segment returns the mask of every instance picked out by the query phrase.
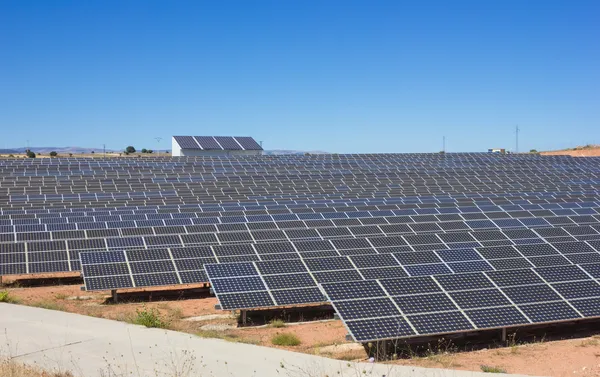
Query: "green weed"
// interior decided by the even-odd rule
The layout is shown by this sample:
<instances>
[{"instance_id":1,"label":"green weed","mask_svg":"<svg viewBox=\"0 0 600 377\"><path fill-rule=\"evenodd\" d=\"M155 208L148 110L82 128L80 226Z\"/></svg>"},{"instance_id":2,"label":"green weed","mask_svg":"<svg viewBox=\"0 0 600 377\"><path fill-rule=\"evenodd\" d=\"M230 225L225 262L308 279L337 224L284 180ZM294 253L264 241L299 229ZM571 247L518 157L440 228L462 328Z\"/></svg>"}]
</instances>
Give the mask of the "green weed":
<instances>
[{"instance_id":1,"label":"green weed","mask_svg":"<svg viewBox=\"0 0 600 377\"><path fill-rule=\"evenodd\" d=\"M280 319L275 319L271 321L268 326L274 328L282 328L286 327L286 325L284 321Z\"/></svg>"},{"instance_id":2,"label":"green weed","mask_svg":"<svg viewBox=\"0 0 600 377\"><path fill-rule=\"evenodd\" d=\"M18 303L19 301L16 297L12 296L9 291L4 290L6 291L0 291L0 302L9 303Z\"/></svg>"},{"instance_id":3,"label":"green weed","mask_svg":"<svg viewBox=\"0 0 600 377\"><path fill-rule=\"evenodd\" d=\"M164 320L158 310L153 308L151 309L144 308L142 309L136 309L136 316L130 321L134 324L140 325L151 328L168 328L168 322Z\"/></svg>"},{"instance_id":4,"label":"green weed","mask_svg":"<svg viewBox=\"0 0 600 377\"><path fill-rule=\"evenodd\" d=\"M481 365L481 370L486 373L507 373L505 370L499 367Z\"/></svg>"}]
</instances>

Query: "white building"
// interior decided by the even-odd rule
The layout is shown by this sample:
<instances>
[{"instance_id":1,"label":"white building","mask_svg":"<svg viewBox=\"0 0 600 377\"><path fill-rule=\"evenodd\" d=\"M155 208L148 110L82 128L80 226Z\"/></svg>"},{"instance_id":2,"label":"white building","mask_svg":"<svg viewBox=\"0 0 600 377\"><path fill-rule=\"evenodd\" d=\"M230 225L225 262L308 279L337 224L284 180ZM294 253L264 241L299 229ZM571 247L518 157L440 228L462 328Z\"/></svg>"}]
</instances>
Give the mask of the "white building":
<instances>
[{"instance_id":1,"label":"white building","mask_svg":"<svg viewBox=\"0 0 600 377\"><path fill-rule=\"evenodd\" d=\"M238 155L261 155L264 149L251 137L207 136L172 136L172 156L215 156Z\"/></svg>"}]
</instances>

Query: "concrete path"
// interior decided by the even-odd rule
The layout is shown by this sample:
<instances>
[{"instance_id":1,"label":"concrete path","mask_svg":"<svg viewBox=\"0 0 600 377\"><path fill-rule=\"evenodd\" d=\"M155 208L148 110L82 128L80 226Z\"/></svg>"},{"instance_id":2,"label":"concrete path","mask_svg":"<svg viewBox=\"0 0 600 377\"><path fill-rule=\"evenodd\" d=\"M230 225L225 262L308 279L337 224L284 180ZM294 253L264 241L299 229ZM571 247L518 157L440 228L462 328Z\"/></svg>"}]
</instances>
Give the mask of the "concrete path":
<instances>
[{"instance_id":1,"label":"concrete path","mask_svg":"<svg viewBox=\"0 0 600 377\"><path fill-rule=\"evenodd\" d=\"M124 323L63 312L10 304L0 304L0 327L3 337L0 348L0 355L28 363L34 363L44 368L55 371L70 371L77 377L163 376L167 377L228 376L243 377L247 376L264 377L321 377L368 376L387 377L410 376L435 377L481 377L490 375L482 373L373 364L351 363L298 353L246 344L234 343L216 339L206 339L183 333L143 327Z\"/></svg>"}]
</instances>

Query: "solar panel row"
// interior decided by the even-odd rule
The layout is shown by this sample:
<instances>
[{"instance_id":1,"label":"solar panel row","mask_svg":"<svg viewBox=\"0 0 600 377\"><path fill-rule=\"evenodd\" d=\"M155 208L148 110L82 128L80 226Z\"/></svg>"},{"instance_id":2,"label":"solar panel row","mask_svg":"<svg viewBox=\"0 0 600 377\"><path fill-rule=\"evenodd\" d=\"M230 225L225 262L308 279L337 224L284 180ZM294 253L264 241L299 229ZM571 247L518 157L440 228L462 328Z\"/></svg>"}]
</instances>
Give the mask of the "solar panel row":
<instances>
[{"instance_id":1,"label":"solar panel row","mask_svg":"<svg viewBox=\"0 0 600 377\"><path fill-rule=\"evenodd\" d=\"M600 171L598 159L580 159L562 156L463 154L384 154L378 155L268 156L92 160L88 159L0 160L0 274L82 270L87 290L192 284L210 281L223 309L246 309L331 302L353 336L359 342L594 317L598 315L591 309L599 297L597 277L600 264ZM252 138L181 137L176 142L198 149L248 149L260 147Z\"/></svg>"},{"instance_id":2,"label":"solar panel row","mask_svg":"<svg viewBox=\"0 0 600 377\"><path fill-rule=\"evenodd\" d=\"M175 136L173 137L179 146L183 149L219 150L262 150L262 148L252 137L238 137L206 136Z\"/></svg>"}]
</instances>

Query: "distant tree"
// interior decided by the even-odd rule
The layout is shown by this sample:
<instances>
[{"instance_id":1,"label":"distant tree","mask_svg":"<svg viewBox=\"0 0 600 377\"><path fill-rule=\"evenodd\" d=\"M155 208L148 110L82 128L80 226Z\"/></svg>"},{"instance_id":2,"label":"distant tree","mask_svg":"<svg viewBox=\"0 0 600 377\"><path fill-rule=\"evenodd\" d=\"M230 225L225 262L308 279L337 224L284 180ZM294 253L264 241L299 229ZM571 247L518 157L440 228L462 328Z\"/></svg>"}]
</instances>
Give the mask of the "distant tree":
<instances>
[{"instance_id":1,"label":"distant tree","mask_svg":"<svg viewBox=\"0 0 600 377\"><path fill-rule=\"evenodd\" d=\"M147 153L149 154L153 153L153 150L147 150L146 154Z\"/></svg>"},{"instance_id":2,"label":"distant tree","mask_svg":"<svg viewBox=\"0 0 600 377\"><path fill-rule=\"evenodd\" d=\"M126 156L130 154L129 152L125 151L123 152Z\"/></svg>"},{"instance_id":3,"label":"distant tree","mask_svg":"<svg viewBox=\"0 0 600 377\"><path fill-rule=\"evenodd\" d=\"M439 154L444 154L447 152L443 151L440 151Z\"/></svg>"},{"instance_id":4,"label":"distant tree","mask_svg":"<svg viewBox=\"0 0 600 377\"><path fill-rule=\"evenodd\" d=\"M535 149L531 149L530 152L531 153L537 153L539 152Z\"/></svg>"},{"instance_id":5,"label":"distant tree","mask_svg":"<svg viewBox=\"0 0 600 377\"><path fill-rule=\"evenodd\" d=\"M92 154L94 154L96 152L92 150L91 153Z\"/></svg>"},{"instance_id":6,"label":"distant tree","mask_svg":"<svg viewBox=\"0 0 600 377\"><path fill-rule=\"evenodd\" d=\"M8 158L9 157L10 158L14 158L15 156L13 154L9 154Z\"/></svg>"},{"instance_id":7,"label":"distant tree","mask_svg":"<svg viewBox=\"0 0 600 377\"><path fill-rule=\"evenodd\" d=\"M142 153L148 153L148 150L146 148L142 148Z\"/></svg>"},{"instance_id":8,"label":"distant tree","mask_svg":"<svg viewBox=\"0 0 600 377\"><path fill-rule=\"evenodd\" d=\"M136 149L132 146L127 146L125 150L125 152L130 153L135 153L136 151Z\"/></svg>"},{"instance_id":9,"label":"distant tree","mask_svg":"<svg viewBox=\"0 0 600 377\"><path fill-rule=\"evenodd\" d=\"M52 157L56 157L58 155L56 151L52 151L48 154Z\"/></svg>"},{"instance_id":10,"label":"distant tree","mask_svg":"<svg viewBox=\"0 0 600 377\"><path fill-rule=\"evenodd\" d=\"M73 153L69 153L69 157L73 157Z\"/></svg>"},{"instance_id":11,"label":"distant tree","mask_svg":"<svg viewBox=\"0 0 600 377\"><path fill-rule=\"evenodd\" d=\"M36 154L33 152L29 150L26 151L26 156L29 158L36 158Z\"/></svg>"}]
</instances>

